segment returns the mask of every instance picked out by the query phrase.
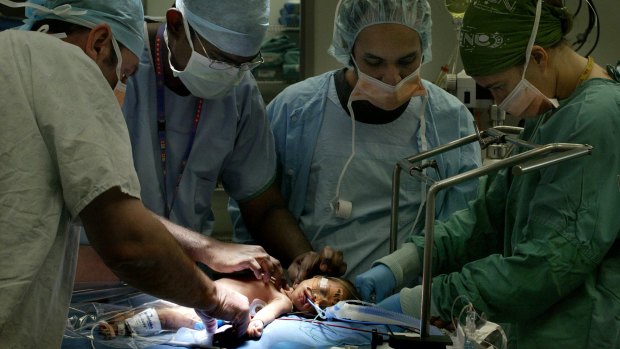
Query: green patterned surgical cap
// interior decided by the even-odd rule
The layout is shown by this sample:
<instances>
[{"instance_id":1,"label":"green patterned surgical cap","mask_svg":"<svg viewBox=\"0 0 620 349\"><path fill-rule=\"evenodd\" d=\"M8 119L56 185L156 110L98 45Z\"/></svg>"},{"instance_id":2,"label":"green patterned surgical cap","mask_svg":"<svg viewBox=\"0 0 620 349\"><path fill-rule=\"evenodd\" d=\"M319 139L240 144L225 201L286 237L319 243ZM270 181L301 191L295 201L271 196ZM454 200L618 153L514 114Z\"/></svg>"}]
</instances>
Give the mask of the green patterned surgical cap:
<instances>
[{"instance_id":1,"label":"green patterned surgical cap","mask_svg":"<svg viewBox=\"0 0 620 349\"><path fill-rule=\"evenodd\" d=\"M536 13L537 0L474 0L467 9L464 16L460 42L460 52L466 73L471 76L483 76L497 73L524 62L527 45L532 32ZM565 9L548 4L543 1L540 22L535 44L546 48L555 45L563 39L563 20L568 16Z\"/></svg>"}]
</instances>

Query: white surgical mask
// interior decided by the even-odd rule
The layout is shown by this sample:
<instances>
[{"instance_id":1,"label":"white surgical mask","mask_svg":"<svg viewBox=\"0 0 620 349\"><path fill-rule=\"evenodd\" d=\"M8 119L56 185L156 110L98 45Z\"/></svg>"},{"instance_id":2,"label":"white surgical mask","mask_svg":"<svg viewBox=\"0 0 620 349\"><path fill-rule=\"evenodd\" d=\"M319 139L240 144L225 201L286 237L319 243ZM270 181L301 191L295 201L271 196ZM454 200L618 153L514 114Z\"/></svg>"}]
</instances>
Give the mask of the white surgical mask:
<instances>
[{"instance_id":1,"label":"white surgical mask","mask_svg":"<svg viewBox=\"0 0 620 349\"><path fill-rule=\"evenodd\" d=\"M537 9L534 26L526 51L526 60L521 79L517 85L505 99L500 103L499 108L514 116L534 117L554 108L558 108L558 100L548 98L533 85L525 79L525 73L530 59L532 48L537 32L540 19L541 9L541 1L539 0L537 5Z\"/></svg>"},{"instance_id":2,"label":"white surgical mask","mask_svg":"<svg viewBox=\"0 0 620 349\"><path fill-rule=\"evenodd\" d=\"M553 108L557 108L559 104L556 99L551 99L547 97L528 81L523 78L520 82L502 102L499 106L501 109L514 116L533 117L541 114Z\"/></svg>"},{"instance_id":3,"label":"white surgical mask","mask_svg":"<svg viewBox=\"0 0 620 349\"><path fill-rule=\"evenodd\" d=\"M184 70L177 70L172 64L169 57L169 63L174 76L179 78L192 95L206 99L223 97L232 90L232 88L238 84L245 72L236 67L232 66L227 69L218 70L213 68L213 60L200 54L195 50L190 34L189 27L184 17L183 22L188 40L192 51L190 58ZM164 39L169 50L167 31L164 34Z\"/></svg>"},{"instance_id":4,"label":"white surgical mask","mask_svg":"<svg viewBox=\"0 0 620 349\"><path fill-rule=\"evenodd\" d=\"M114 89L114 94L116 97L120 106L122 107L124 103L126 91L126 84L122 80L122 75L121 71L122 65L122 57L120 49L115 39L113 39L112 42L113 47L118 60L116 68L116 74L118 79L116 85Z\"/></svg>"},{"instance_id":5,"label":"white surgical mask","mask_svg":"<svg viewBox=\"0 0 620 349\"><path fill-rule=\"evenodd\" d=\"M384 110L394 110L402 105L414 96L420 96L425 94L425 90L421 83L420 75L421 66L403 79L397 85L392 85L385 83L366 74L361 71L352 56L352 59L356 67L358 78L356 85L353 90L351 96L351 100L367 100L374 105Z\"/></svg>"}]
</instances>

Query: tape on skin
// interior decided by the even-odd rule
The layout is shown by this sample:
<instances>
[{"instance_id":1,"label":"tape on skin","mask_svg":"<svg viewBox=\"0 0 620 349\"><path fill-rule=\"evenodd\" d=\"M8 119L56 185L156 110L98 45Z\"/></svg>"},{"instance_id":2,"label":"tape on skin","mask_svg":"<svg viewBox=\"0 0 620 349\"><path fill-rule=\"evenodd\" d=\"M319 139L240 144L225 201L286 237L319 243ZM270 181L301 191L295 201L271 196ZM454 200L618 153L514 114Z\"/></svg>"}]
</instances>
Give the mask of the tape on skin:
<instances>
[{"instance_id":1,"label":"tape on skin","mask_svg":"<svg viewBox=\"0 0 620 349\"><path fill-rule=\"evenodd\" d=\"M161 323L157 313L154 308L149 308L125 320L125 323L131 332L135 333L141 336L146 336L156 334L162 331Z\"/></svg>"},{"instance_id":2,"label":"tape on skin","mask_svg":"<svg viewBox=\"0 0 620 349\"><path fill-rule=\"evenodd\" d=\"M321 277L321 279L319 283L319 288L321 295L327 295L328 287L328 279L324 277Z\"/></svg>"},{"instance_id":3,"label":"tape on skin","mask_svg":"<svg viewBox=\"0 0 620 349\"><path fill-rule=\"evenodd\" d=\"M125 324L123 322L119 322L117 326L118 328L118 335L121 336L125 336L126 332L125 329Z\"/></svg>"}]
</instances>

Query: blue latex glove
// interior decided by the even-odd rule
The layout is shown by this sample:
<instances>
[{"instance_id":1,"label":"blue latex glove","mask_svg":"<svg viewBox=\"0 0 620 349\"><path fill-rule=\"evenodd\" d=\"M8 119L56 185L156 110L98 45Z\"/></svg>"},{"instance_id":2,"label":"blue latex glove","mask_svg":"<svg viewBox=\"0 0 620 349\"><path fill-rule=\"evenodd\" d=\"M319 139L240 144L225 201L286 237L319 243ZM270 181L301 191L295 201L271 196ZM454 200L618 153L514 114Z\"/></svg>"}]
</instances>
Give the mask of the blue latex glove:
<instances>
[{"instance_id":1,"label":"blue latex glove","mask_svg":"<svg viewBox=\"0 0 620 349\"><path fill-rule=\"evenodd\" d=\"M396 280L390 269L385 264L379 264L365 272L359 275L355 279L355 286L363 301L376 303L381 301L393 293L396 284Z\"/></svg>"},{"instance_id":2,"label":"blue latex glove","mask_svg":"<svg viewBox=\"0 0 620 349\"><path fill-rule=\"evenodd\" d=\"M385 299L376 305L384 309L395 312L402 313L402 309L400 299L401 301L400 293L399 293L392 295Z\"/></svg>"}]
</instances>

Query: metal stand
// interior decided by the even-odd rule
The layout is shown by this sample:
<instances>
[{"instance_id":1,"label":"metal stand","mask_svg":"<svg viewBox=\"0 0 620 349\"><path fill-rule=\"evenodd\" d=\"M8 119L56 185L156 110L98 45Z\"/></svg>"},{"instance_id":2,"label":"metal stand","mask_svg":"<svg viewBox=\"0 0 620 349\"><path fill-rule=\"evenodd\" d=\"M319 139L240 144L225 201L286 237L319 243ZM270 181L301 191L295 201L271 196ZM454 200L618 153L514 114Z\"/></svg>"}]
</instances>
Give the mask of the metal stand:
<instances>
[{"instance_id":1,"label":"metal stand","mask_svg":"<svg viewBox=\"0 0 620 349\"><path fill-rule=\"evenodd\" d=\"M512 171L513 175L519 175L546 167L567 160L590 154L592 149L590 145L563 143L555 143L544 145L539 145L524 141L514 137L523 130L517 127L503 126L497 126L486 130L480 133L465 137L416 155L403 159L396 164L393 175L391 220L390 233L390 253L395 251L397 239L400 176L401 170L405 170L408 174L431 184L427 194L425 217L425 239L423 264L420 338L416 338L416 343L407 339L406 347L433 348L438 348L442 339L429 335L430 289L432 276L431 269L435 212L435 199L437 192L468 180L482 176L500 169L513 166ZM478 141L483 149L492 144L503 144L507 142L522 147L529 148L529 150L472 170L438 181L434 181L421 172L422 165L421 161L436 155L470 143ZM394 338L395 345L400 339ZM449 340L447 344L451 343L448 337L444 338ZM390 336L390 345L393 340Z\"/></svg>"}]
</instances>

